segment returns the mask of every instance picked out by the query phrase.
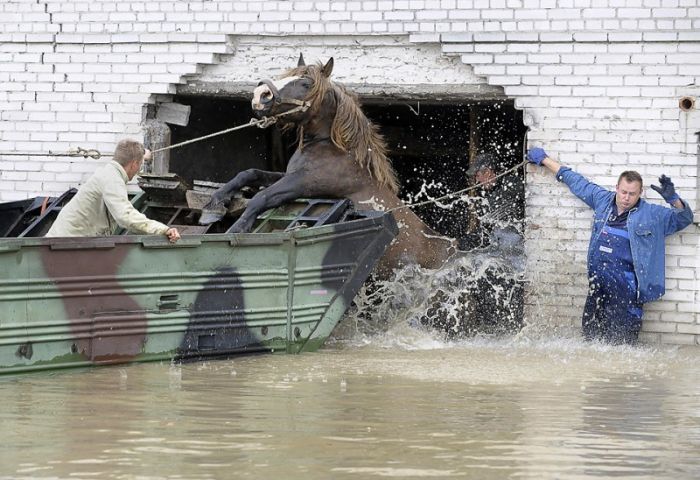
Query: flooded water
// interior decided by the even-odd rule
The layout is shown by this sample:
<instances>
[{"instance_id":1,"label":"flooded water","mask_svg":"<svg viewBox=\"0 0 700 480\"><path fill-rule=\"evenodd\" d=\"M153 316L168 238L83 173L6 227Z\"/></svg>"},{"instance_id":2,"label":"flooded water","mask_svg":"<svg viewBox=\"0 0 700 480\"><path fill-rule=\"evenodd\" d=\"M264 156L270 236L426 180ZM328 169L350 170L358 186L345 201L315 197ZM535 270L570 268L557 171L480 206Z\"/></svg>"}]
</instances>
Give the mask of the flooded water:
<instances>
[{"instance_id":1,"label":"flooded water","mask_svg":"<svg viewBox=\"0 0 700 480\"><path fill-rule=\"evenodd\" d=\"M126 479L293 478L316 479L341 478L559 478L700 478L700 349L608 346L583 343L575 339L529 339L524 335L508 339L475 339L449 343L420 333L399 337L394 333L332 342L319 352L295 356L263 355L179 365L155 363L0 378L2 445L0 452L0 478L95 478Z\"/></svg>"},{"instance_id":2,"label":"flooded water","mask_svg":"<svg viewBox=\"0 0 700 480\"><path fill-rule=\"evenodd\" d=\"M514 262L483 253L461 257L452 266L433 273L409 267L393 281L362 290L354 309L319 353L298 355L259 355L184 364L157 363L44 373L0 378L1 426L0 479L180 479L287 478L320 479L416 478L541 479L617 478L680 479L700 477L700 348L601 345L583 343L575 333L566 339L526 326L518 335L457 337L451 331L469 332L460 323L474 315L468 302L477 294L472 287L491 270L517 281L519 270L500 268ZM431 312L448 332L424 328L435 300L440 307ZM500 277L485 286L511 299Z\"/></svg>"}]
</instances>

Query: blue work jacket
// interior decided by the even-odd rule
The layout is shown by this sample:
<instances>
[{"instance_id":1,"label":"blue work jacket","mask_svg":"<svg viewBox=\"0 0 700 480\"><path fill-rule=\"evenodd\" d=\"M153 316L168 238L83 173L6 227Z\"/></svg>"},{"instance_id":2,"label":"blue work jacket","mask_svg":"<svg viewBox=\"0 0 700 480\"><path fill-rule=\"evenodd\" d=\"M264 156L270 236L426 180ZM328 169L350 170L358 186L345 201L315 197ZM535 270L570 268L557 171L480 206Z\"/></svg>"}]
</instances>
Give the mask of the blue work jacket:
<instances>
[{"instance_id":1,"label":"blue work jacket","mask_svg":"<svg viewBox=\"0 0 700 480\"><path fill-rule=\"evenodd\" d=\"M693 213L687 203L683 201L684 209L670 208L648 203L641 198L638 204L630 210L627 222L635 274L637 279L637 297L640 302L644 303L658 299L665 293L665 237L685 228L693 222ZM594 219L588 255L589 275L591 268L591 248L595 243L612 211L614 204L615 192L607 190L591 182L568 167L562 166L557 173L557 179L564 182L574 194L594 210Z\"/></svg>"}]
</instances>

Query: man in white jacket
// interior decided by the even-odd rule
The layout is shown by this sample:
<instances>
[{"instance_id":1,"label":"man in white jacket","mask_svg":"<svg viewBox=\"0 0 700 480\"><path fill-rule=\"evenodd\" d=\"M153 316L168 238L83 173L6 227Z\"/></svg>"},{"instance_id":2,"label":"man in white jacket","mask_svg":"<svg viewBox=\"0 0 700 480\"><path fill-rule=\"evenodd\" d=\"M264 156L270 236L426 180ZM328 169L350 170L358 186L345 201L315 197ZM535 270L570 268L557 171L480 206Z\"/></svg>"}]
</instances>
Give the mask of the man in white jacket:
<instances>
[{"instance_id":1,"label":"man in white jacket","mask_svg":"<svg viewBox=\"0 0 700 480\"><path fill-rule=\"evenodd\" d=\"M118 225L134 233L166 235L171 242L176 242L180 237L178 230L159 222L148 218L133 207L128 198L127 184L140 170L143 162L150 154L141 143L133 140L122 140L117 145L112 161L99 169L82 185L76 195L62 208L52 226L46 235L48 237L105 236L114 234Z\"/></svg>"}]
</instances>

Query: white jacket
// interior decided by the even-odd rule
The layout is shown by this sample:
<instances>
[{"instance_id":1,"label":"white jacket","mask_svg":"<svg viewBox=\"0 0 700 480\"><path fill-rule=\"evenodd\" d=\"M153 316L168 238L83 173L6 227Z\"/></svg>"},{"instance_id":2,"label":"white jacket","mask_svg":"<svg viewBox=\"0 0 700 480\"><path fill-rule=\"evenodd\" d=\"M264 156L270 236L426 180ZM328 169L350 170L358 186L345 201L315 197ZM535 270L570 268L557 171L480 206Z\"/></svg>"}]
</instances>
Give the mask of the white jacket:
<instances>
[{"instance_id":1,"label":"white jacket","mask_svg":"<svg viewBox=\"0 0 700 480\"><path fill-rule=\"evenodd\" d=\"M126 172L121 165L114 161L110 161L107 165L100 168L81 186L75 196L62 208L52 226L46 235L48 237L99 236L113 235L118 225L134 233L153 234L165 234L169 227L162 223L150 219L135 209L128 199L128 194L126 186L128 179Z\"/></svg>"}]
</instances>

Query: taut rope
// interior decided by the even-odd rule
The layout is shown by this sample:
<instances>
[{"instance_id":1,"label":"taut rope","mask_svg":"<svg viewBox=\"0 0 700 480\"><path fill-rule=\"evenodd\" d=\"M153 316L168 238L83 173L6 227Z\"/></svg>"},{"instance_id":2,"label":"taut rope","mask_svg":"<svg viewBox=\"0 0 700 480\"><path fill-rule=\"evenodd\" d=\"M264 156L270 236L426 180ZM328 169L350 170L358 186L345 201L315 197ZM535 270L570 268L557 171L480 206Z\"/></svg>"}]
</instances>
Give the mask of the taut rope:
<instances>
[{"instance_id":1,"label":"taut rope","mask_svg":"<svg viewBox=\"0 0 700 480\"><path fill-rule=\"evenodd\" d=\"M300 111L306 111L310 106L306 103L295 107L290 110L271 117L264 117L260 119L251 119L248 123L216 132L168 146L154 150L152 153L156 153L176 148L210 138L255 125L261 128L266 128L276 123L279 117Z\"/></svg>"},{"instance_id":2,"label":"taut rope","mask_svg":"<svg viewBox=\"0 0 700 480\"><path fill-rule=\"evenodd\" d=\"M433 199L415 203L410 203L389 209L388 212L391 212L405 208L412 208L428 204L437 202L444 199L457 196L469 191L474 190L501 177L526 165L529 161L525 160L520 163L500 173L487 182L482 182L460 190L455 191Z\"/></svg>"},{"instance_id":3,"label":"taut rope","mask_svg":"<svg viewBox=\"0 0 700 480\"><path fill-rule=\"evenodd\" d=\"M83 149L82 147L78 147L67 152L55 152L49 151L48 153L38 152L0 152L0 156L43 156L66 157L77 157L81 156L84 158L91 158L98 159L104 156L113 156L110 154L101 154L97 149Z\"/></svg>"},{"instance_id":4,"label":"taut rope","mask_svg":"<svg viewBox=\"0 0 700 480\"><path fill-rule=\"evenodd\" d=\"M266 128L277 122L278 118L289 114L307 110L309 107L308 103L304 103L285 112L269 117L264 117L260 119L251 119L248 123L244 124L205 135L154 150L152 153L156 153L172 149L207 139L252 126L257 126L260 128ZM80 146L67 152L50 152L46 153L38 152L0 152L0 156L43 156L66 157L78 157L98 159L102 157L112 157L114 154L103 154L96 149L84 149Z\"/></svg>"}]
</instances>

